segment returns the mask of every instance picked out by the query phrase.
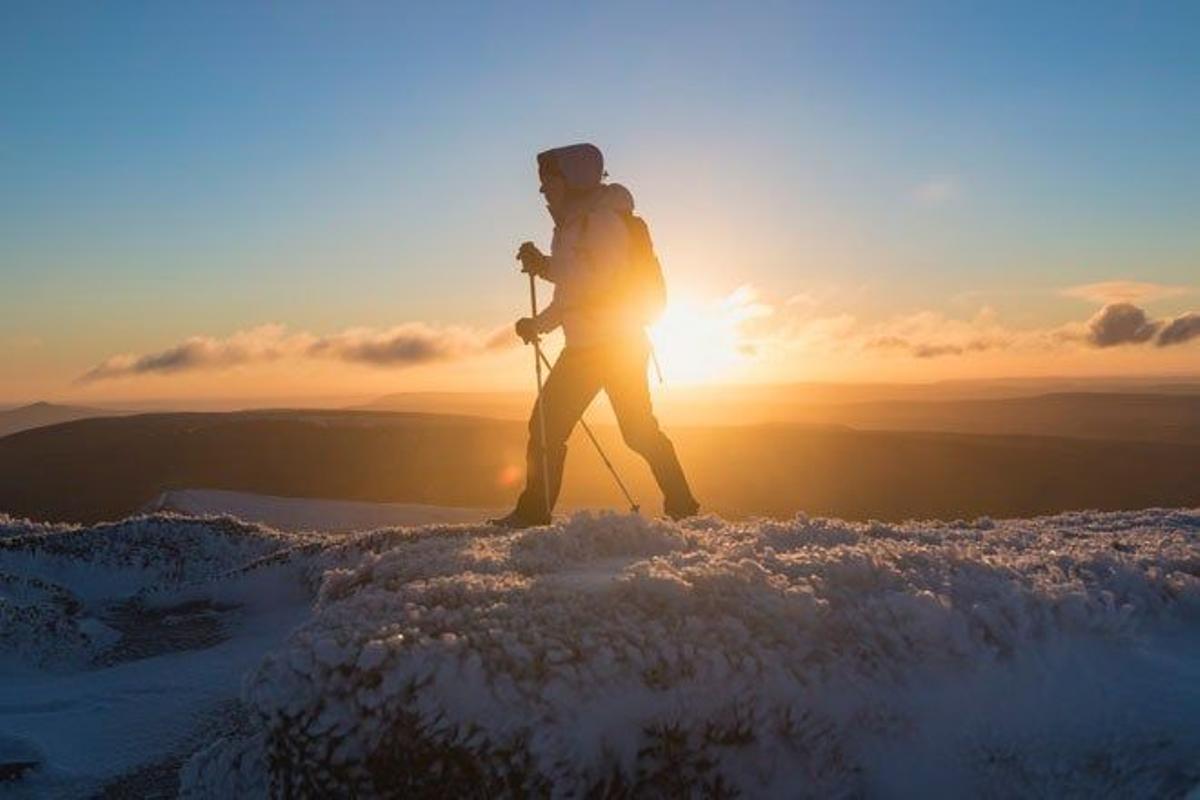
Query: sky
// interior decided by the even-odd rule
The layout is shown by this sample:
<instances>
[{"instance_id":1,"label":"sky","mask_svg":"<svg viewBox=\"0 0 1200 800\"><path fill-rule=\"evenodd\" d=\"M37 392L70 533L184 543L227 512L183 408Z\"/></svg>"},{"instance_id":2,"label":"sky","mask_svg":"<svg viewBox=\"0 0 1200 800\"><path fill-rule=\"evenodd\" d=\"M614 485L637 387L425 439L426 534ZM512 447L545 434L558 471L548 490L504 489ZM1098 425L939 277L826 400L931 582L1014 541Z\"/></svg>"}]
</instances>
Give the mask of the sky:
<instances>
[{"instance_id":1,"label":"sky","mask_svg":"<svg viewBox=\"0 0 1200 800\"><path fill-rule=\"evenodd\" d=\"M1200 7L1193 3L647 3L547 4L113 3L8 2L0 11L0 403L237 397L256 402L436 389L507 389L530 384L529 355L503 331L528 310L528 291L512 255L525 238L548 246L551 225L537 192L534 153L555 145L591 140L603 149L610 178L629 186L649 224L670 286L671 305L655 336L667 379L682 382L930 380L1039 375L1200 375Z\"/></svg>"}]
</instances>

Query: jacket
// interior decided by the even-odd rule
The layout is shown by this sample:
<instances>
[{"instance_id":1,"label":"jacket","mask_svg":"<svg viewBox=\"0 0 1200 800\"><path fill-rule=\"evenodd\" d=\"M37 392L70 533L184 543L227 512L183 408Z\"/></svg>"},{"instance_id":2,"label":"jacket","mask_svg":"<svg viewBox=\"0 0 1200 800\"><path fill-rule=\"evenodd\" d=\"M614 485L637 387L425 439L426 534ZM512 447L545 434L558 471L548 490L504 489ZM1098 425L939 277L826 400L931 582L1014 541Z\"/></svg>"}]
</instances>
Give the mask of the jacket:
<instances>
[{"instance_id":1,"label":"jacket","mask_svg":"<svg viewBox=\"0 0 1200 800\"><path fill-rule=\"evenodd\" d=\"M574 198L556 224L547 265L543 277L555 285L552 302L534 319L538 332L546 333L562 326L567 346L591 346L619 339L645 336L641 325L632 323L627 314L607 300L630 257L630 239L626 218L634 209L633 196L623 185L601 183L603 171L598 150L585 144L547 152L555 156Z\"/></svg>"}]
</instances>

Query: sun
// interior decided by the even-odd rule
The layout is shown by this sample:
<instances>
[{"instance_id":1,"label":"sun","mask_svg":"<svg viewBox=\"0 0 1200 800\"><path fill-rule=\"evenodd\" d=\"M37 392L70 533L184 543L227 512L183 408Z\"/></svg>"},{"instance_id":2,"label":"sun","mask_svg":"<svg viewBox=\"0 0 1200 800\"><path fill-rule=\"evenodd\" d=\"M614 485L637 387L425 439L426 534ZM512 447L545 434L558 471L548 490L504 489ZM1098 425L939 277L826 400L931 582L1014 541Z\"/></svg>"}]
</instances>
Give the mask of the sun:
<instances>
[{"instance_id":1,"label":"sun","mask_svg":"<svg viewBox=\"0 0 1200 800\"><path fill-rule=\"evenodd\" d=\"M670 383L708 383L727 378L741 365L749 360L748 348L741 331L743 322L757 313L750 290L739 290L721 300L705 302L685 297L672 300L660 320L648 330L664 379Z\"/></svg>"}]
</instances>

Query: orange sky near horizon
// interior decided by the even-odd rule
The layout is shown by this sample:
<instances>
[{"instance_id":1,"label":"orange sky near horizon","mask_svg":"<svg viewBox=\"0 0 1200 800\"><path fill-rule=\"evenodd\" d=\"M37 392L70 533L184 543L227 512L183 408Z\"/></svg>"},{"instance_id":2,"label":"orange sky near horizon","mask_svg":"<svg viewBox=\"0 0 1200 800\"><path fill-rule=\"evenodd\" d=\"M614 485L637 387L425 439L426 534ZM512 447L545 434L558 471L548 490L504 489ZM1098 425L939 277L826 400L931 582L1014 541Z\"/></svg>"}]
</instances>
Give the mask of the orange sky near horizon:
<instances>
[{"instance_id":1,"label":"orange sky near horizon","mask_svg":"<svg viewBox=\"0 0 1200 800\"><path fill-rule=\"evenodd\" d=\"M831 302L802 295L774 301L745 286L719 299L703 301L694 296L677 296L652 334L666 387L710 384L820 382L849 383L909 383L1013 377L1198 376L1196 346L1157 347L1151 341L1097 348L1089 339L1088 317L1054 326L1021 328L1006 324L995 312L984 309L961 319L925 311L877 322L857 319ZM111 375L80 381L86 370L67 375L46 368L45 346L35 342L17 343L31 373L26 386L7 381L4 401L21 402L44 399L62 402L260 405L297 404L355 404L386 394L413 391L522 391L532 387L532 352L494 330L423 326L318 337L278 327L224 337L199 337L189 344L112 360ZM433 344L448 338L458 343L422 363L396 363L359 358L363 346L413 336ZM181 360L177 370L159 368L173 351ZM550 336L545 346L552 355L562 346L558 335ZM314 341L324 341L332 357L317 356ZM153 363L138 372L137 357ZM489 337L502 339L497 345L477 343ZM1141 285L1142 296L1153 290Z\"/></svg>"}]
</instances>

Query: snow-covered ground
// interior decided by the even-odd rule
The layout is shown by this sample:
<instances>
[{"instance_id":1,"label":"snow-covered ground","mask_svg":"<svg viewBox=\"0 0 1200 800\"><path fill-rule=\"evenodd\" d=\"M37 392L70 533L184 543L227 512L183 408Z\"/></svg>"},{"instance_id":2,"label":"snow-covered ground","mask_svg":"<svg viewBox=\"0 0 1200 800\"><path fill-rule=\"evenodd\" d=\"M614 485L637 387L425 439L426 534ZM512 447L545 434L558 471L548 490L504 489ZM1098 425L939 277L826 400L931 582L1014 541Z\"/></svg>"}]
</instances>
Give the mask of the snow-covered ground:
<instances>
[{"instance_id":1,"label":"snow-covered ground","mask_svg":"<svg viewBox=\"0 0 1200 800\"><path fill-rule=\"evenodd\" d=\"M506 794L819 797L1182 796L1200 784L1200 509L1074 514L1027 520L862 524L816 519L728 523L710 516L681 525L622 515L577 514L552 526L512 534L463 523L345 533L290 533L233 519L158 514L92 527L34 525L0 517L0 765L36 763L0 789L18 797L154 796L180 787L188 797L266 796L270 788L303 796L502 796Z\"/></svg>"},{"instance_id":2,"label":"snow-covered ground","mask_svg":"<svg viewBox=\"0 0 1200 800\"><path fill-rule=\"evenodd\" d=\"M249 522L257 522L285 531L311 531L348 532L390 527L448 523L480 523L504 513L498 509L482 509L396 503L381 503L284 497L211 489L183 489L164 492L152 505L152 510L169 510L195 516L230 515Z\"/></svg>"}]
</instances>

